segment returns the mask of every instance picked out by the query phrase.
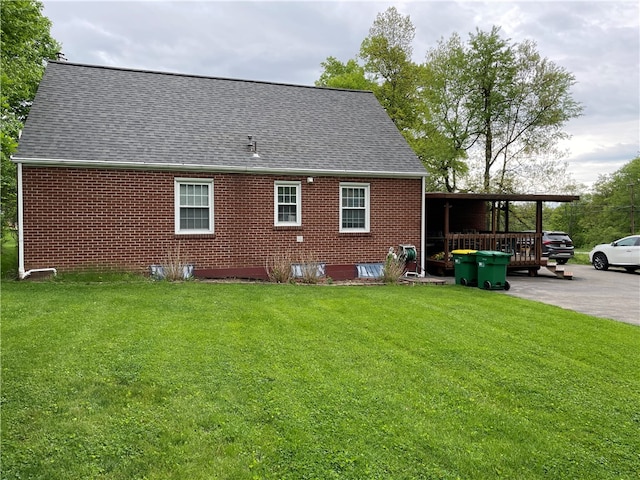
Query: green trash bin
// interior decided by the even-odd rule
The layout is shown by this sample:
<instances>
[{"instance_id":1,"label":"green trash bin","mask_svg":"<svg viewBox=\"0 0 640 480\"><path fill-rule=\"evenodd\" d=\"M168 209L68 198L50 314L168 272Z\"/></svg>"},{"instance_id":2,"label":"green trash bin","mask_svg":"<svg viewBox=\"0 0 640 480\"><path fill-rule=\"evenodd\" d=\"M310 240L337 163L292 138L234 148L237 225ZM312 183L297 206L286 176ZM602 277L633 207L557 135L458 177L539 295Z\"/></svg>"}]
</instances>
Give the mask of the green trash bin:
<instances>
[{"instance_id":1,"label":"green trash bin","mask_svg":"<svg viewBox=\"0 0 640 480\"><path fill-rule=\"evenodd\" d=\"M478 287L489 290L498 290L500 289L509 290L510 285L506 278L507 266L510 260L511 254L497 251L477 251L476 258L478 270Z\"/></svg>"},{"instance_id":2,"label":"green trash bin","mask_svg":"<svg viewBox=\"0 0 640 480\"><path fill-rule=\"evenodd\" d=\"M478 269L476 259L476 250L468 250L458 249L451 252L454 259L454 264L455 282L457 285L470 286L476 286L478 281Z\"/></svg>"}]
</instances>

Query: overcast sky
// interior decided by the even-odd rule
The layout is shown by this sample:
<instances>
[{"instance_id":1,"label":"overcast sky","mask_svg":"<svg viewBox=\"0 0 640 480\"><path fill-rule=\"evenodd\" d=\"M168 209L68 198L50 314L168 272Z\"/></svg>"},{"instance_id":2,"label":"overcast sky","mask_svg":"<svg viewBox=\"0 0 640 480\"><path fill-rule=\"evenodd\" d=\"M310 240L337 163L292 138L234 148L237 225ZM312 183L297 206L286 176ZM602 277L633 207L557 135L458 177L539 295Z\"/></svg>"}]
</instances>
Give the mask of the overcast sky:
<instances>
[{"instance_id":1,"label":"overcast sky","mask_svg":"<svg viewBox=\"0 0 640 480\"><path fill-rule=\"evenodd\" d=\"M321 73L320 63L330 55L344 61L355 57L377 14L394 5L403 15L409 15L416 28L414 44L414 61L423 63L426 52L441 38L457 32L465 39L478 28L485 31L496 25L501 27L503 36L517 42L527 39L535 40L541 54L574 74L578 83L573 90L574 98L584 105L584 115L568 124L566 130L573 138L567 145L570 171L574 179L589 186L602 174L612 173L640 154L640 7L638 1L445 1L431 0L392 2L373 1L232 1L80 1L44 0L44 13L53 23L52 34L62 45L66 59L73 62L305 85L313 85Z\"/></svg>"}]
</instances>

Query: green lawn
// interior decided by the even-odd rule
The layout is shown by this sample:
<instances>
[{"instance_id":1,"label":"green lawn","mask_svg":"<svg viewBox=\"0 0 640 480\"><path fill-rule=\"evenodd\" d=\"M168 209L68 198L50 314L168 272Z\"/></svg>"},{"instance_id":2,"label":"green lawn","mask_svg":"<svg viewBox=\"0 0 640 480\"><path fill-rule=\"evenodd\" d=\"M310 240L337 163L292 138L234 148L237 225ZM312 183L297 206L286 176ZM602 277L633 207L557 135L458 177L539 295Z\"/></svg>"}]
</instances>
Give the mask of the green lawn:
<instances>
[{"instance_id":1,"label":"green lawn","mask_svg":"<svg viewBox=\"0 0 640 480\"><path fill-rule=\"evenodd\" d=\"M17 232L2 234L0 246L0 278L5 279L13 279L17 278L18 270L18 259L17 236Z\"/></svg>"},{"instance_id":2,"label":"green lawn","mask_svg":"<svg viewBox=\"0 0 640 480\"><path fill-rule=\"evenodd\" d=\"M640 328L588 316L479 289L454 286L309 286L303 285L122 282L2 282L2 479L475 479L636 479L640 466Z\"/></svg>"}]
</instances>

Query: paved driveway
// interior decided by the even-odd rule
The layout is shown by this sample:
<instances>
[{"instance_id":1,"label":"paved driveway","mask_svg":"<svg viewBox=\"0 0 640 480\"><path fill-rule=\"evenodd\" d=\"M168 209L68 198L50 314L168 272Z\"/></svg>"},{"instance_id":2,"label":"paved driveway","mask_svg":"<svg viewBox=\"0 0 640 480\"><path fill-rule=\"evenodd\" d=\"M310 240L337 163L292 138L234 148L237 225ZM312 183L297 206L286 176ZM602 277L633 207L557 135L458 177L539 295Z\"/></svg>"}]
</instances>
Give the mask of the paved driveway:
<instances>
[{"instance_id":1,"label":"paved driveway","mask_svg":"<svg viewBox=\"0 0 640 480\"><path fill-rule=\"evenodd\" d=\"M608 318L640 326L640 270L632 274L627 272L623 269L613 268L607 271L598 271L589 265L573 265L569 263L564 269L573 272L574 276L572 280L559 279L542 266L537 277L530 277L525 273L512 273L506 278L512 287L505 294L528 299L535 300L598 317Z\"/></svg>"}]
</instances>

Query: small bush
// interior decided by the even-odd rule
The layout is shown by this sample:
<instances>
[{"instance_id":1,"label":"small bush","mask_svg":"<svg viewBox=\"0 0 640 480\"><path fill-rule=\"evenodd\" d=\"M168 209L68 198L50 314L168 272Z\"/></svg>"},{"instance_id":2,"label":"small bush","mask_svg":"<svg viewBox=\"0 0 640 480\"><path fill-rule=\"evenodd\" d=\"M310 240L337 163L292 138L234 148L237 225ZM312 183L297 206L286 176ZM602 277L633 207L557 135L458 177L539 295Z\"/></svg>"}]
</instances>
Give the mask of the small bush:
<instances>
[{"instance_id":1,"label":"small bush","mask_svg":"<svg viewBox=\"0 0 640 480\"><path fill-rule=\"evenodd\" d=\"M191 277L192 273L190 270L190 265L181 254L180 247L179 245L173 249L169 249L161 265L161 271L156 274L161 278L170 281L174 281L183 280Z\"/></svg>"},{"instance_id":2,"label":"small bush","mask_svg":"<svg viewBox=\"0 0 640 480\"><path fill-rule=\"evenodd\" d=\"M316 284L319 282L320 278L324 276L324 265L321 261L313 257L308 258L304 258L299 265L300 269L300 278L303 283L312 284Z\"/></svg>"},{"instance_id":3,"label":"small bush","mask_svg":"<svg viewBox=\"0 0 640 480\"><path fill-rule=\"evenodd\" d=\"M386 258L383 269L381 278L380 278L383 283L388 284L397 283L400 278L404 275L405 267L405 261L392 255L388 255Z\"/></svg>"},{"instance_id":4,"label":"small bush","mask_svg":"<svg viewBox=\"0 0 640 480\"><path fill-rule=\"evenodd\" d=\"M290 283L293 279L292 264L293 266L292 255L286 251L285 253L279 254L269 258L266 262L265 268L270 281L276 283Z\"/></svg>"}]
</instances>

